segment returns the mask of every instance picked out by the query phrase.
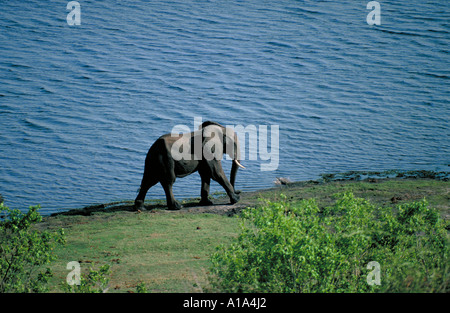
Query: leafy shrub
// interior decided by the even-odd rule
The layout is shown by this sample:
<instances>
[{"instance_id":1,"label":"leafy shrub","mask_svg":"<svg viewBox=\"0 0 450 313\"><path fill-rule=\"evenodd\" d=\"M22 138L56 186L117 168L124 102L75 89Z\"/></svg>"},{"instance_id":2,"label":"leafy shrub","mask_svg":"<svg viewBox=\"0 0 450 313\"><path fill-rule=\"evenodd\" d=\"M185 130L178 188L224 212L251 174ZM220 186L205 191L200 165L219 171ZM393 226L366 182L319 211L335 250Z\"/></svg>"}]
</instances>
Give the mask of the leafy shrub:
<instances>
[{"instance_id":1,"label":"leafy shrub","mask_svg":"<svg viewBox=\"0 0 450 313\"><path fill-rule=\"evenodd\" d=\"M0 215L2 216L0 222L0 292L42 292L47 291L46 285L49 279L52 275L50 269L42 270L43 266L48 264L56 258L52 253L55 245L64 243L64 231L61 229L55 232L45 231L38 231L32 227L33 225L42 221L42 217L38 212L39 206L31 207L27 213L23 213L18 210L11 210L0 203Z\"/></svg>"},{"instance_id":2,"label":"leafy shrub","mask_svg":"<svg viewBox=\"0 0 450 313\"><path fill-rule=\"evenodd\" d=\"M65 282L62 285L62 291L69 293L104 293L108 292L111 272L111 266L107 264L102 266L97 270L90 268L88 273L80 275L80 280L79 284L75 284L71 285ZM144 282L140 282L140 283L136 285L136 293L147 293L148 290Z\"/></svg>"},{"instance_id":3,"label":"leafy shrub","mask_svg":"<svg viewBox=\"0 0 450 313\"><path fill-rule=\"evenodd\" d=\"M146 287L145 283L141 282L136 286L136 292L139 293L147 293L148 291L147 287Z\"/></svg>"},{"instance_id":4,"label":"leafy shrub","mask_svg":"<svg viewBox=\"0 0 450 313\"><path fill-rule=\"evenodd\" d=\"M220 291L235 292L355 292L394 291L398 292L411 291L442 292L449 291L448 250L448 235L443 221L436 210L428 208L426 201L417 202L398 207L398 214L391 208L378 209L364 199L356 198L350 191L339 195L334 206L320 210L313 199L294 203L285 202L269 202L258 208L244 210L241 219L241 230L236 242L228 246L220 246L211 257L212 265L212 285ZM369 271L366 267L371 260L380 263L380 285L368 284L367 279Z\"/></svg>"},{"instance_id":5,"label":"leafy shrub","mask_svg":"<svg viewBox=\"0 0 450 313\"><path fill-rule=\"evenodd\" d=\"M99 270L95 270L92 268L89 269L89 273L86 275L80 275L80 284L70 285L64 282L63 285L63 291L71 293L105 293L108 291L111 271L110 270L110 265L107 264L100 267Z\"/></svg>"}]
</instances>

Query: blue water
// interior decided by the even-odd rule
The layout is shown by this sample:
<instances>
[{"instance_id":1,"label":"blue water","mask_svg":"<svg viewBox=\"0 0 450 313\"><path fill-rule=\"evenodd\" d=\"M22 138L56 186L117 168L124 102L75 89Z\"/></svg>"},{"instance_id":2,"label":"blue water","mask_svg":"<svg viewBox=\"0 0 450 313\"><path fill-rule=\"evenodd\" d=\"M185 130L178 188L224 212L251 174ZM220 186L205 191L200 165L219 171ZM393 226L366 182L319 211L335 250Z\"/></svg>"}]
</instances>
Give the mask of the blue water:
<instances>
[{"instance_id":1,"label":"blue water","mask_svg":"<svg viewBox=\"0 0 450 313\"><path fill-rule=\"evenodd\" d=\"M292 180L316 179L320 173L354 170L419 169L448 171L450 162L450 96L449 79L450 7L447 0L426 3L418 0L381 1L381 26L369 26L366 21L368 1L271 1L253 0L231 1L93 1L81 0L81 25L69 26L66 21L68 1L9 0L0 4L0 192L8 206L22 209L40 203L44 215L62 208L72 208L115 200L134 199L141 180L145 156L153 141L179 123L193 128L194 116L230 125L279 125L279 165L276 171L260 172L261 159L242 161L248 169L238 172L237 189L248 190L273 186L274 177L288 177ZM177 197L199 196L200 182L198 174L176 181L174 191ZM159 184L150 190L147 198L165 197ZM211 191L222 189L215 183ZM224 161L226 172L231 162Z\"/></svg>"}]
</instances>

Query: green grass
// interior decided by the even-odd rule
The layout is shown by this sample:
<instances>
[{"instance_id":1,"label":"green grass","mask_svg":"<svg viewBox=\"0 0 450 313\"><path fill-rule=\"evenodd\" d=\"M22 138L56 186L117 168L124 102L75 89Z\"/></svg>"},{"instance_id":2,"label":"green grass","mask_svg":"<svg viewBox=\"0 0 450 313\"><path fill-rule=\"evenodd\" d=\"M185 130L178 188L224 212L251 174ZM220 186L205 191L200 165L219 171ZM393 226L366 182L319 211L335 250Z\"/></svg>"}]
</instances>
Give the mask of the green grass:
<instances>
[{"instance_id":1,"label":"green grass","mask_svg":"<svg viewBox=\"0 0 450 313\"><path fill-rule=\"evenodd\" d=\"M105 264L111 264L111 272L110 291L125 292L129 290L133 291L140 282L144 283L149 292L200 292L207 286L206 271L209 265L209 256L213 251L216 245L227 242L236 235L237 225L237 219L218 215L206 214L186 214L178 212L173 212L169 214L135 213L122 212L114 214L108 213L101 213L86 217L82 216L71 217L61 216L55 217L51 224L64 225L67 233L67 242L66 246L57 250L58 259L54 264L55 276L53 280L54 287L53 291L61 291L58 282L64 282L69 271L65 268L67 263L71 261L79 261L83 272L87 272L90 267L96 269Z\"/></svg>"},{"instance_id":2,"label":"green grass","mask_svg":"<svg viewBox=\"0 0 450 313\"><path fill-rule=\"evenodd\" d=\"M87 273L90 268L97 269L106 264L111 264L111 276L109 292L135 292L137 284L144 283L148 292L195 292L214 291L208 282L209 270L211 266L210 256L214 253L216 247L222 244L229 244L238 237L240 220L237 216L230 217L220 214L192 213L198 209L190 207L189 211L166 211L156 204L154 210L140 213L132 212L125 206L112 210L94 209L89 216L75 215L47 217L39 227L46 229L65 228L67 244L56 250L57 260L52 263L53 277L50 290L57 292L62 291L61 285L65 283L66 275L71 271L66 269L66 264L71 261L80 261L82 272ZM395 209L399 204L416 201L426 198L430 206L438 209L441 215L446 219L450 219L450 198L448 182L429 179L415 179L407 180L389 179L369 182L363 181L316 183L318 182L301 182L257 192L242 193L240 204L250 207L260 206L262 198L272 201L281 200L280 193L286 194L286 201L297 202L302 199L315 198L319 209L335 204L334 194L351 190L356 197L365 198L376 206Z\"/></svg>"}]
</instances>

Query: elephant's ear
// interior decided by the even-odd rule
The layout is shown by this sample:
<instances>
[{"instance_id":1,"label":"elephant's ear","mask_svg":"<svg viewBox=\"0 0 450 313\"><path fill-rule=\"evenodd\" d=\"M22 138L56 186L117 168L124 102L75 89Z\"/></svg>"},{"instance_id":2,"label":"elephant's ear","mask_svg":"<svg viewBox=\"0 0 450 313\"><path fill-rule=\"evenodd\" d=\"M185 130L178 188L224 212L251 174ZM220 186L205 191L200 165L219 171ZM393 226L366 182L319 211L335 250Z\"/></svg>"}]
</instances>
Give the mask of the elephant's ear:
<instances>
[{"instance_id":1,"label":"elephant's ear","mask_svg":"<svg viewBox=\"0 0 450 313\"><path fill-rule=\"evenodd\" d=\"M222 128L223 128L225 127L220 124L216 122L210 121L206 121L202 123L199 127L199 129L202 129L208 126L213 125L218 126Z\"/></svg>"},{"instance_id":2,"label":"elephant's ear","mask_svg":"<svg viewBox=\"0 0 450 313\"><path fill-rule=\"evenodd\" d=\"M223 133L224 128L216 125L208 125L202 129L202 133L203 139L202 141L204 146L208 141L214 140L214 144L222 143Z\"/></svg>"},{"instance_id":3,"label":"elephant's ear","mask_svg":"<svg viewBox=\"0 0 450 313\"><path fill-rule=\"evenodd\" d=\"M224 150L224 129L216 125L209 125L203 129L203 157L207 160L213 160L211 159L221 160L223 156Z\"/></svg>"},{"instance_id":4,"label":"elephant's ear","mask_svg":"<svg viewBox=\"0 0 450 313\"><path fill-rule=\"evenodd\" d=\"M233 160L240 160L240 148L238 140L237 135L234 131L234 129L228 127L224 129L224 143L225 153L229 155Z\"/></svg>"}]
</instances>

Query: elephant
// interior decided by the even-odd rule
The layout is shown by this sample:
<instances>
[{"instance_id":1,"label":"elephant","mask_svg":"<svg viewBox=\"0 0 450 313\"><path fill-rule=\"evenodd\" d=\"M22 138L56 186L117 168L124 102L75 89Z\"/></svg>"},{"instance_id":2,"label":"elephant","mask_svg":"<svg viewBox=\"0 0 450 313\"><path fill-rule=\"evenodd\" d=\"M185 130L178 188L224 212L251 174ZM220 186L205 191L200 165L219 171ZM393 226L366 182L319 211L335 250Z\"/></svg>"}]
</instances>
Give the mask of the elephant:
<instances>
[{"instance_id":1,"label":"elephant","mask_svg":"<svg viewBox=\"0 0 450 313\"><path fill-rule=\"evenodd\" d=\"M225 127L215 122L207 121L202 123L197 131L179 134L173 133L166 134L158 138L149 149L145 161L144 172L139 191L133 207L137 210L145 210L144 205L145 196L150 188L159 182L165 190L168 210L180 210L183 206L174 198L172 187L176 179L187 176L198 171L201 178L201 196L200 205L210 205L214 204L208 199L211 179L219 183L225 190L232 204L238 202L240 198L239 193L235 189L235 179L239 167L245 168L240 162L240 148L237 136L233 129ZM221 160L224 153L228 154L233 161L229 181L222 168Z\"/></svg>"}]
</instances>

